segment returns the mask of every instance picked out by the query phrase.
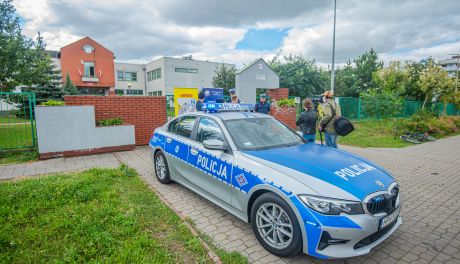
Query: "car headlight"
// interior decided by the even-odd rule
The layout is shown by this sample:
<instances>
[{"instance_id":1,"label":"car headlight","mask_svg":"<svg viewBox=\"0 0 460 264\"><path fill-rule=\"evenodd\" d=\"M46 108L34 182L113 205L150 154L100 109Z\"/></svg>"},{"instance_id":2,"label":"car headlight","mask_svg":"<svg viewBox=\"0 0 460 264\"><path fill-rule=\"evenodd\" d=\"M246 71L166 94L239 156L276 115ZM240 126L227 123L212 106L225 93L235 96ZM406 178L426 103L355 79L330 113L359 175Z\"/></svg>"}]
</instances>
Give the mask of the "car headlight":
<instances>
[{"instance_id":1,"label":"car headlight","mask_svg":"<svg viewBox=\"0 0 460 264\"><path fill-rule=\"evenodd\" d=\"M310 208L320 213L328 215L339 215L340 213L353 214L364 214L362 203L360 202L349 201L330 198L316 196L310 195L297 195L303 203Z\"/></svg>"}]
</instances>

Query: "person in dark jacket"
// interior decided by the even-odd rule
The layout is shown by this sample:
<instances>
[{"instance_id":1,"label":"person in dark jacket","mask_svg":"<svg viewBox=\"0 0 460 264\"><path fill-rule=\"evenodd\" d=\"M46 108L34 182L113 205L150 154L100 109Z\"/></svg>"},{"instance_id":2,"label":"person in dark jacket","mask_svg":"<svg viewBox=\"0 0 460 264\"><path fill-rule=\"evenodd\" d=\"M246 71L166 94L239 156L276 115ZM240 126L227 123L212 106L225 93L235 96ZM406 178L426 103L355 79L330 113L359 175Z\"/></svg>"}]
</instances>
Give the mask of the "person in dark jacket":
<instances>
[{"instance_id":1,"label":"person in dark jacket","mask_svg":"<svg viewBox=\"0 0 460 264\"><path fill-rule=\"evenodd\" d=\"M196 111L202 111L202 108L204 100L204 94L201 90L198 95L198 100L196 104Z\"/></svg>"},{"instance_id":2,"label":"person in dark jacket","mask_svg":"<svg viewBox=\"0 0 460 264\"><path fill-rule=\"evenodd\" d=\"M267 114L269 114L270 110L270 105L267 101L266 103L266 95L264 94L260 94L260 101L256 104L254 109L256 113L257 112Z\"/></svg>"},{"instance_id":3,"label":"person in dark jacket","mask_svg":"<svg viewBox=\"0 0 460 264\"><path fill-rule=\"evenodd\" d=\"M304 109L296 123L296 125L301 128L300 129L303 134L304 139L308 141L309 142L315 142L316 134L316 130L317 114L315 110L314 111L312 101L310 98L306 98L308 99L303 100L302 104Z\"/></svg>"}]
</instances>

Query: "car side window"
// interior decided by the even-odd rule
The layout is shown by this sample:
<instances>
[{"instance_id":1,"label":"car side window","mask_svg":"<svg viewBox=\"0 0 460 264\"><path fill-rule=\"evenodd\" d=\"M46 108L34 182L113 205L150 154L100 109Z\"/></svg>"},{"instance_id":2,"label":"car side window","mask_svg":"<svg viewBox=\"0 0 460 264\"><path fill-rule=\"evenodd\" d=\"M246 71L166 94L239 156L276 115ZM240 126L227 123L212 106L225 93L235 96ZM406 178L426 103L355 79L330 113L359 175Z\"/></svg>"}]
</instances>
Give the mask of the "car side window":
<instances>
[{"instance_id":1,"label":"car side window","mask_svg":"<svg viewBox=\"0 0 460 264\"><path fill-rule=\"evenodd\" d=\"M204 140L215 139L222 140L220 141L225 142L223 133L222 132L217 122L213 120L208 118L202 117L199 122L197 131L196 136L196 140L200 142L203 142Z\"/></svg>"},{"instance_id":2,"label":"car side window","mask_svg":"<svg viewBox=\"0 0 460 264\"><path fill-rule=\"evenodd\" d=\"M174 133L184 137L190 138L193 130L194 125L196 120L196 116L185 116L181 118L177 124L176 131L171 133Z\"/></svg>"},{"instance_id":3,"label":"car side window","mask_svg":"<svg viewBox=\"0 0 460 264\"><path fill-rule=\"evenodd\" d=\"M176 133L177 129L177 124L179 120L179 118L176 119L172 121L171 122L168 127L168 132L175 133Z\"/></svg>"}]
</instances>

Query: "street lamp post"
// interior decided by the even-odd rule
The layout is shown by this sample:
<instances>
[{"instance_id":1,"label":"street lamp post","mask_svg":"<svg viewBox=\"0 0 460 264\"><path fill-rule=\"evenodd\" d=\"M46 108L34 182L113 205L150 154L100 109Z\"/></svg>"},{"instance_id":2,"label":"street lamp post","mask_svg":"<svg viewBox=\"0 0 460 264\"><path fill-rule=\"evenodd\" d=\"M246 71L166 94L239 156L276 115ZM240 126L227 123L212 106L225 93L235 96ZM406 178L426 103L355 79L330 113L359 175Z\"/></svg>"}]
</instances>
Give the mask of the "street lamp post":
<instances>
[{"instance_id":1,"label":"street lamp post","mask_svg":"<svg viewBox=\"0 0 460 264\"><path fill-rule=\"evenodd\" d=\"M332 60L331 79L331 92L334 92L335 84L335 69L334 65L335 61L335 37L336 19L336 0L334 0L334 13L333 32L333 41L332 56Z\"/></svg>"}]
</instances>

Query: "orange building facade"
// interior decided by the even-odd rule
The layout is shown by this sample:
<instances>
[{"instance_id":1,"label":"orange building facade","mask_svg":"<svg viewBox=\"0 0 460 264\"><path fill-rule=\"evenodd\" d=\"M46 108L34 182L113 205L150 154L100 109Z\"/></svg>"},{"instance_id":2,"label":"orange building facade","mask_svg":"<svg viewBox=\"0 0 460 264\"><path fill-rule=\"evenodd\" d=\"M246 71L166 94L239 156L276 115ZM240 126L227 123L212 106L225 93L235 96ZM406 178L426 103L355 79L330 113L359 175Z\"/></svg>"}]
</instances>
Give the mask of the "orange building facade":
<instances>
[{"instance_id":1,"label":"orange building facade","mask_svg":"<svg viewBox=\"0 0 460 264\"><path fill-rule=\"evenodd\" d=\"M62 77L64 84L68 73L71 80L75 85L79 91L80 94L107 95L110 89L113 89L115 85L114 66L114 54L109 50L98 43L89 37L85 37L60 49L60 58Z\"/></svg>"}]
</instances>

